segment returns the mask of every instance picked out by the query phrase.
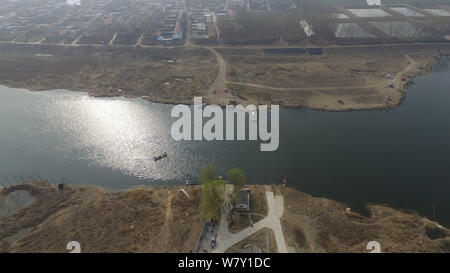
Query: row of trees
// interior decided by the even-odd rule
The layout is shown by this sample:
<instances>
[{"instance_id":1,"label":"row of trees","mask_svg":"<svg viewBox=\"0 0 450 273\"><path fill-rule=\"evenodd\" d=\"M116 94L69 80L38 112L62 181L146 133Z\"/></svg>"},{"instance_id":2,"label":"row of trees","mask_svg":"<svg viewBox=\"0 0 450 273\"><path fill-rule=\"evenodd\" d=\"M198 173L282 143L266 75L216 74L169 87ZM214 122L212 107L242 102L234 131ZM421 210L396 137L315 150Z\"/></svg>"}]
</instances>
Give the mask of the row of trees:
<instances>
[{"instance_id":1,"label":"row of trees","mask_svg":"<svg viewBox=\"0 0 450 273\"><path fill-rule=\"evenodd\" d=\"M198 177L199 183L203 185L203 190L202 194L201 207L203 215L206 219L210 220L210 219L216 222L220 221L221 211L222 206L224 199L224 191L226 182L219 175L217 168L214 164L209 164L200 170ZM242 186L246 184L246 177L243 171L237 168L234 168L227 171L227 175L229 182L233 184L235 189L237 189Z\"/></svg>"},{"instance_id":2,"label":"row of trees","mask_svg":"<svg viewBox=\"0 0 450 273\"><path fill-rule=\"evenodd\" d=\"M205 184L210 181L216 180L220 178L216 165L212 164L208 164L207 166L203 167L200 171L198 176L198 180L200 184ZM246 177L244 173L241 169L237 168L233 168L229 170L228 170L226 174L230 182L234 185L239 186L237 187L244 185L246 182Z\"/></svg>"}]
</instances>

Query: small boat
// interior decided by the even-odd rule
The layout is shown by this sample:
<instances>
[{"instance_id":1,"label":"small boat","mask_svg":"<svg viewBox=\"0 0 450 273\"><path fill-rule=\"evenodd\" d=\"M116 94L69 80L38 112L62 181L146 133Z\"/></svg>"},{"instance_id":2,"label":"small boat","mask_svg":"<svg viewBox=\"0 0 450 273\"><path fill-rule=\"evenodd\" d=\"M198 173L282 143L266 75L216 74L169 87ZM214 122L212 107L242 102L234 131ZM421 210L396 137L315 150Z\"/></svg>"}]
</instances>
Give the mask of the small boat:
<instances>
[{"instance_id":1,"label":"small boat","mask_svg":"<svg viewBox=\"0 0 450 273\"><path fill-rule=\"evenodd\" d=\"M283 186L287 186L287 177L284 177L282 184Z\"/></svg>"},{"instance_id":2,"label":"small boat","mask_svg":"<svg viewBox=\"0 0 450 273\"><path fill-rule=\"evenodd\" d=\"M156 157L154 157L154 161L158 161L162 159L167 157L168 156L166 152L165 153Z\"/></svg>"},{"instance_id":3,"label":"small boat","mask_svg":"<svg viewBox=\"0 0 450 273\"><path fill-rule=\"evenodd\" d=\"M251 120L256 121L257 120L257 116L256 111L252 111L251 113L250 111L250 116Z\"/></svg>"},{"instance_id":4,"label":"small boat","mask_svg":"<svg viewBox=\"0 0 450 273\"><path fill-rule=\"evenodd\" d=\"M198 183L196 181L192 181L191 178L192 177L188 174L186 179L186 183L184 183L188 186L193 185L197 185Z\"/></svg>"},{"instance_id":5,"label":"small boat","mask_svg":"<svg viewBox=\"0 0 450 273\"><path fill-rule=\"evenodd\" d=\"M189 186L199 185L198 184L198 182L194 181L189 181L191 180L187 181L186 180L186 185Z\"/></svg>"}]
</instances>

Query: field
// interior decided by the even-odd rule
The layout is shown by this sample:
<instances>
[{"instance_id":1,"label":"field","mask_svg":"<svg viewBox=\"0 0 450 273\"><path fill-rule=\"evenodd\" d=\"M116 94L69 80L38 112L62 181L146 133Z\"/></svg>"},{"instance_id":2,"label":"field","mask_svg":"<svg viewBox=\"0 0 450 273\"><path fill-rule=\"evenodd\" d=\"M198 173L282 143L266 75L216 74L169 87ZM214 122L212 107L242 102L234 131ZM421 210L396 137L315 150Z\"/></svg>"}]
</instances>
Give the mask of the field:
<instances>
[{"instance_id":1,"label":"field","mask_svg":"<svg viewBox=\"0 0 450 273\"><path fill-rule=\"evenodd\" d=\"M218 25L221 30L221 39L228 43L235 44L276 44L283 41L293 43L298 42L304 39L305 35L299 24L300 19L301 17L299 13L293 12L283 12L279 11L259 13L241 11L237 13L236 18L233 20L219 18L219 22Z\"/></svg>"},{"instance_id":2,"label":"field","mask_svg":"<svg viewBox=\"0 0 450 273\"><path fill-rule=\"evenodd\" d=\"M72 186L66 185L60 190L56 184L35 181L0 189L0 252L69 252L66 248L68 241L78 241L81 245L81 252L189 252L194 249L204 221L200 216L201 185L185 188L191 197L187 198L180 191L180 187L172 186L155 188L142 186L119 192L110 192L97 187L87 186ZM316 198L293 189L279 186L256 186L261 191L270 190L282 195L284 200L284 212L281 221L289 252L368 252L366 246L369 241L378 241L381 245L381 252L450 252L450 231L412 212L401 211L379 205L370 205L371 217L366 217L347 209L345 205L328 199ZM227 250L227 252L244 252L244 246L249 244L257 247L247 251L277 252L273 232L266 228L250 237L246 238ZM20 193L29 193L29 202L7 202L11 195Z\"/></svg>"},{"instance_id":3,"label":"field","mask_svg":"<svg viewBox=\"0 0 450 273\"><path fill-rule=\"evenodd\" d=\"M424 219L419 220L420 216L414 214L402 212L383 206L374 205L369 207L372 217L364 217L353 211L346 211L346 207L331 200L323 199L300 194L292 189L286 188L281 190L285 199L285 213L282 218L282 224L288 245L291 251L300 252L370 252L366 248L368 241L378 241L381 245L381 252L448 252L450 247L448 234L428 220Z\"/></svg>"},{"instance_id":4,"label":"field","mask_svg":"<svg viewBox=\"0 0 450 273\"><path fill-rule=\"evenodd\" d=\"M246 104L277 104L290 107L306 107L324 110L384 109L398 106L406 95L405 90L415 76L426 72L436 56L450 48L450 15L450 0L435 0L424 3L414 0L398 0L384 1L382 6L373 8L358 0L280 0L206 1L166 2L153 5L146 1L122 1L102 0L106 5L98 5L91 1L83 7L74 9L66 6L33 13L36 3L22 6L24 13L31 16L8 16L16 7L14 3L0 5L0 17L6 24L0 28L0 84L34 90L63 89L85 91L94 96L112 96L143 97L151 101L169 103L192 103L193 96L202 96L206 103L224 105L235 102ZM48 13L58 19L48 21ZM64 11L73 15L66 19ZM429 11L438 10L438 14Z\"/></svg>"},{"instance_id":5,"label":"field","mask_svg":"<svg viewBox=\"0 0 450 273\"><path fill-rule=\"evenodd\" d=\"M5 85L26 88L33 90L66 89L77 91L85 91L94 96L127 96L132 97L147 96L150 100L160 102L191 102L195 94L206 93L217 75L216 61L212 54L204 49L161 48L145 49L106 49L99 47L81 47L67 48L47 46L8 46L4 45L0 54L0 58L3 65L0 68L0 83Z\"/></svg>"},{"instance_id":6,"label":"field","mask_svg":"<svg viewBox=\"0 0 450 273\"><path fill-rule=\"evenodd\" d=\"M230 16L218 16L218 25L220 30L222 43L230 45L238 45L261 44L268 45L289 46L308 44L322 45L337 44L375 44L412 41L448 41L450 28L450 16L438 16L426 10L430 8L439 9L441 13L450 11L450 1L426 1L428 2L401 0L383 1L383 6L377 7L370 7L364 1L346 0L319 1L300 0L291 2L289 8L283 8L283 6L271 5L267 8L264 0L261 5L255 5L253 9L251 0L248 10L237 10ZM397 22L394 33L390 30L380 29L373 26L372 21L386 23ZM305 28L298 23L303 20L309 23L313 31L312 35L306 34ZM345 35L340 34L335 28L347 27L348 23L352 26ZM405 35L401 32L411 32L413 28L422 35L412 36Z\"/></svg>"},{"instance_id":7,"label":"field","mask_svg":"<svg viewBox=\"0 0 450 273\"><path fill-rule=\"evenodd\" d=\"M263 48L232 49L228 48L185 48L181 47L165 48L107 48L91 46L63 47L38 45L1 45L0 59L4 65L0 67L0 84L33 90L65 89L77 91L85 91L94 96L110 96L143 97L151 101L169 103L192 103L194 96L202 96L207 103L225 105L232 101L246 105L251 104L276 104L289 107L306 107L315 109L332 110L381 109L398 106L406 94L405 89L414 76L426 73L442 50L450 50L450 44L426 44L422 45L408 45L345 47L271 49ZM210 94L213 88L217 90L217 94ZM393 75L393 79L386 77L387 73Z\"/></svg>"},{"instance_id":8,"label":"field","mask_svg":"<svg viewBox=\"0 0 450 273\"><path fill-rule=\"evenodd\" d=\"M191 196L189 200L176 187L155 189L149 188L136 188L118 193L108 192L102 189L94 187L66 187L61 192L56 186L43 183L38 183L33 185L27 184L12 188L30 191L35 196L37 200L33 205L6 219L1 219L0 238L5 239L0 242L0 252L7 251L1 243L10 242L7 252L68 252L65 245L70 241L78 241L81 245L81 252L188 252L192 250L202 227L202 223L199 218L200 210L200 188L188 189Z\"/></svg>"},{"instance_id":9,"label":"field","mask_svg":"<svg viewBox=\"0 0 450 273\"><path fill-rule=\"evenodd\" d=\"M230 49L219 50L228 64L226 80L228 88L241 104L276 104L293 107L303 106L316 109L335 110L367 109L393 107L400 103L404 95L404 85L417 74L424 73L431 64L438 53L438 48L419 46L407 48L400 46L390 47L361 47L356 50L351 48L326 48L323 55L299 54L264 54L263 50L249 49L242 51ZM396 75L395 79L386 78L386 74ZM391 102L386 101L386 96L391 97ZM419 67L425 68L420 71Z\"/></svg>"}]
</instances>

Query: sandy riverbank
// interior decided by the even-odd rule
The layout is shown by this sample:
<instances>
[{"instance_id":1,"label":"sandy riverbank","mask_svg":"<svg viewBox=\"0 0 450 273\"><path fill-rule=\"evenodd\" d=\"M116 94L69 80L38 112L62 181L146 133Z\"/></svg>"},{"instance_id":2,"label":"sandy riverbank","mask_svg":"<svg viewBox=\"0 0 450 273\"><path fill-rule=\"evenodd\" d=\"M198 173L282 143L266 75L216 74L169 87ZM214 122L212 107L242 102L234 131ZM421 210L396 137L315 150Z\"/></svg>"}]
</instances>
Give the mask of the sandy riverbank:
<instances>
[{"instance_id":1,"label":"sandy riverbank","mask_svg":"<svg viewBox=\"0 0 450 273\"><path fill-rule=\"evenodd\" d=\"M0 191L0 209L4 210L6 198L13 199L10 194L28 192L35 202L22 205L9 201L7 214L0 218L0 252L68 252L65 245L70 241L80 241L82 252L190 252L194 247L204 221L200 215L201 186L184 187L192 198L186 198L180 191L180 186L155 188L144 186L118 192L110 192L98 187L88 186L66 186L61 190L56 185L43 182L30 182L5 188ZM385 206L375 205L369 207L372 217L365 217L353 211L348 211L345 205L325 198L316 198L293 189L276 186L251 186L255 193L268 190L284 197L284 214L281 219L283 232L290 252L368 252L366 246L369 241L377 241L381 244L383 252L450 252L450 232L434 223L412 212L399 211Z\"/></svg>"}]
</instances>

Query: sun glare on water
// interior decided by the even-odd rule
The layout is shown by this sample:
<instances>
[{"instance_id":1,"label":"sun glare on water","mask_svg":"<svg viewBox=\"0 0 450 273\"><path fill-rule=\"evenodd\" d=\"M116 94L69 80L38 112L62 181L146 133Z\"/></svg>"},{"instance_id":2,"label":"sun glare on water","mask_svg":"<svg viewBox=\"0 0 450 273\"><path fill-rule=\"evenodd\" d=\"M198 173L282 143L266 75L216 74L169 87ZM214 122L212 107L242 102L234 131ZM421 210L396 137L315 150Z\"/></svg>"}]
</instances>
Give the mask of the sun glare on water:
<instances>
[{"instance_id":1,"label":"sun glare on water","mask_svg":"<svg viewBox=\"0 0 450 273\"><path fill-rule=\"evenodd\" d=\"M66 139L66 147L61 147L67 157L72 158L76 155L81 159L87 159L94 165L116 169L128 174L142 178L161 179L174 179L179 178L175 171L180 163L174 158L163 164L154 163L153 157L166 152L170 155L176 154L175 150L178 146L170 137L170 116L164 115L162 111L153 111L145 102L138 100L128 100L116 98L92 98L87 96L71 97L64 99L58 98L47 102L46 111L47 118L51 121L48 129L54 134L61 134L61 127Z\"/></svg>"}]
</instances>

